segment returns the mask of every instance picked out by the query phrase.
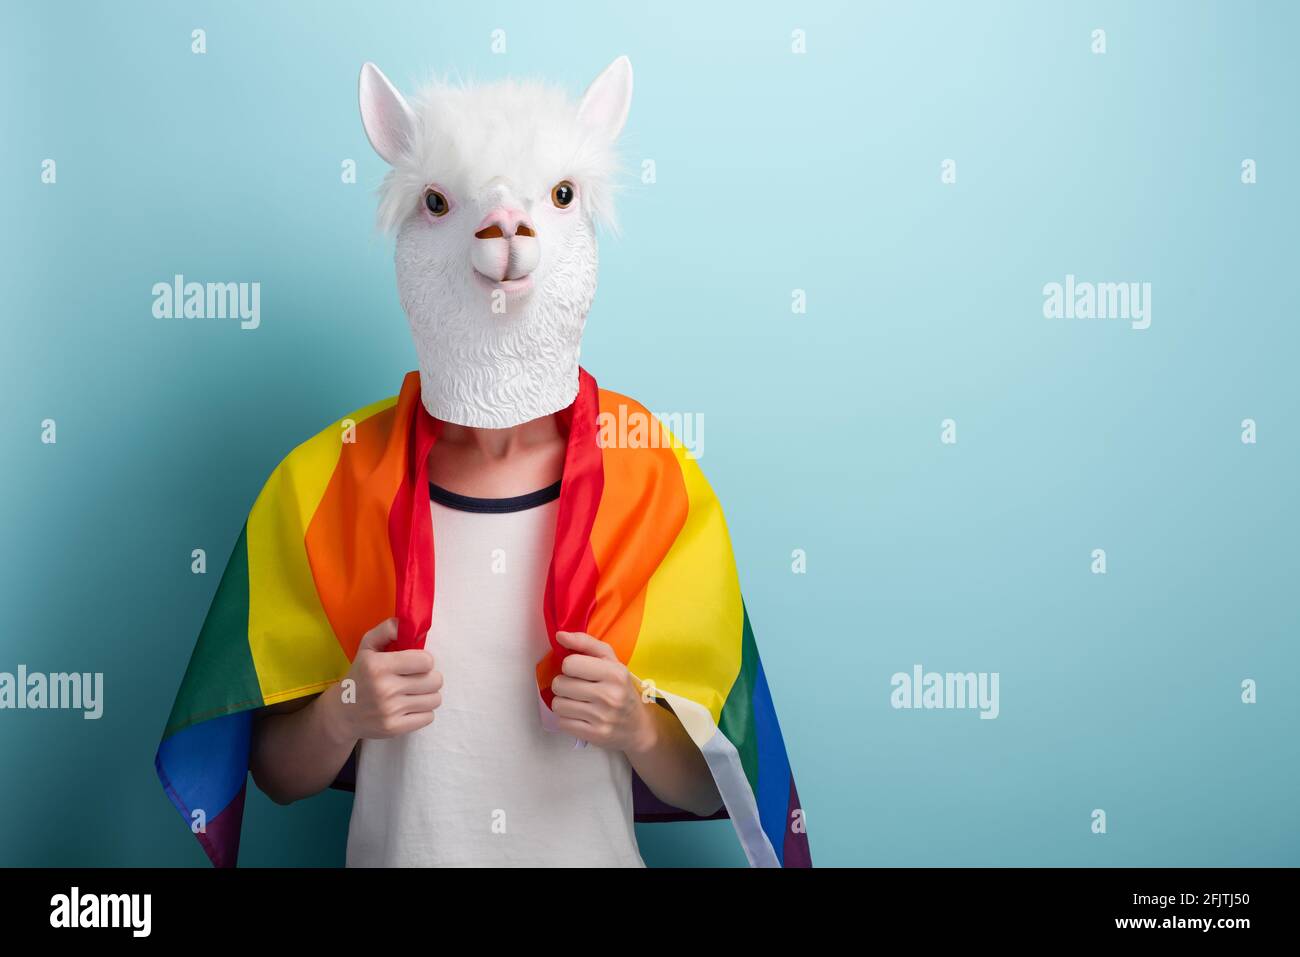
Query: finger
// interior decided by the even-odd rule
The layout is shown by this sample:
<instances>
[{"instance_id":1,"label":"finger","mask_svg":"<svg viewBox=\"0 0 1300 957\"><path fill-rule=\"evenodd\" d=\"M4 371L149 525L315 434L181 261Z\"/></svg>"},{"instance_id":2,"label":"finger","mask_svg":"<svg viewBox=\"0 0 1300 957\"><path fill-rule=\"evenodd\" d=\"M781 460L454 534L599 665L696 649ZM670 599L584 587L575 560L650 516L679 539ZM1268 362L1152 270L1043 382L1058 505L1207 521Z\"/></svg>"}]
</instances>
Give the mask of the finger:
<instances>
[{"instance_id":1,"label":"finger","mask_svg":"<svg viewBox=\"0 0 1300 957\"><path fill-rule=\"evenodd\" d=\"M433 710L407 714L395 720L390 727L391 736L399 736L426 727L432 723L434 719L435 712Z\"/></svg>"},{"instance_id":2,"label":"finger","mask_svg":"<svg viewBox=\"0 0 1300 957\"><path fill-rule=\"evenodd\" d=\"M552 680L551 689L555 695L576 701L593 701L598 700L598 690L601 686L601 682L561 675Z\"/></svg>"},{"instance_id":3,"label":"finger","mask_svg":"<svg viewBox=\"0 0 1300 957\"><path fill-rule=\"evenodd\" d=\"M561 667L562 674L577 678L593 681L613 680L617 678L620 667L618 663L578 653L571 653L564 658Z\"/></svg>"},{"instance_id":4,"label":"finger","mask_svg":"<svg viewBox=\"0 0 1300 957\"><path fill-rule=\"evenodd\" d=\"M558 717L580 720L593 723L601 720L601 716L594 705L590 703L561 697L552 698L552 711Z\"/></svg>"},{"instance_id":5,"label":"finger","mask_svg":"<svg viewBox=\"0 0 1300 957\"><path fill-rule=\"evenodd\" d=\"M412 695L404 695L400 697L399 702L403 715L416 714L433 711L442 705L442 693L435 693Z\"/></svg>"},{"instance_id":6,"label":"finger","mask_svg":"<svg viewBox=\"0 0 1300 957\"><path fill-rule=\"evenodd\" d=\"M397 676L393 679L396 693L410 695L431 693L441 691L444 683L444 675L436 669L421 675L407 676Z\"/></svg>"},{"instance_id":7,"label":"finger","mask_svg":"<svg viewBox=\"0 0 1300 957\"><path fill-rule=\"evenodd\" d=\"M594 743L598 735L595 726L585 721L571 718L557 718L556 725L558 729L583 741Z\"/></svg>"},{"instance_id":8,"label":"finger","mask_svg":"<svg viewBox=\"0 0 1300 957\"><path fill-rule=\"evenodd\" d=\"M434 659L430 653L422 649L409 649L385 653L378 662L386 673L408 676L429 674L434 668Z\"/></svg>"},{"instance_id":9,"label":"finger","mask_svg":"<svg viewBox=\"0 0 1300 957\"><path fill-rule=\"evenodd\" d=\"M379 651L396 639L398 632L398 620L395 616L381 622L364 634L358 646L358 651L364 650Z\"/></svg>"},{"instance_id":10,"label":"finger","mask_svg":"<svg viewBox=\"0 0 1300 957\"><path fill-rule=\"evenodd\" d=\"M608 660L618 660L611 646L605 642L581 632L556 632L557 641L561 646L583 654Z\"/></svg>"}]
</instances>

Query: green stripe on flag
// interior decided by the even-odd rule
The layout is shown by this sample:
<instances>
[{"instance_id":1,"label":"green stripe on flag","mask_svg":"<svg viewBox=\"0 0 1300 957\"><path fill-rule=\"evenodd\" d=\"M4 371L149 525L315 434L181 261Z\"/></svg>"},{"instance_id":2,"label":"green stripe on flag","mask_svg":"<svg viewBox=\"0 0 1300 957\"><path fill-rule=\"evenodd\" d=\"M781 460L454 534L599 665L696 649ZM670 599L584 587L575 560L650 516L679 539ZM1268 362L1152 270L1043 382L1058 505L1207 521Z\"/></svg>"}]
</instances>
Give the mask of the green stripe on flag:
<instances>
[{"instance_id":1,"label":"green stripe on flag","mask_svg":"<svg viewBox=\"0 0 1300 957\"><path fill-rule=\"evenodd\" d=\"M247 540L245 527L238 538L206 617L164 732L164 737L204 720L260 706L264 704L248 640L249 599Z\"/></svg>"},{"instance_id":2,"label":"green stripe on flag","mask_svg":"<svg viewBox=\"0 0 1300 957\"><path fill-rule=\"evenodd\" d=\"M740 670L721 711L719 729L734 746L738 752L747 778L753 791L757 795L758 775L757 733L754 725L752 699L757 670L758 652L747 611L742 602L743 617L742 656Z\"/></svg>"}]
</instances>

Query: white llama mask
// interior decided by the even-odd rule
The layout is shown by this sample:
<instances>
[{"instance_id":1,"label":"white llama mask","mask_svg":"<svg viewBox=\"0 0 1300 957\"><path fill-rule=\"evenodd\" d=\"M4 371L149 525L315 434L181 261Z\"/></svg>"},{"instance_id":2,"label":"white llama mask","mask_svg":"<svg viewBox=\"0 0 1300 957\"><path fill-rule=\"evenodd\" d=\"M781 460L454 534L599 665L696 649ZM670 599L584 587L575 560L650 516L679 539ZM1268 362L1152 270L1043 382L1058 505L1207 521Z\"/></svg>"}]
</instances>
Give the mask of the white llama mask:
<instances>
[{"instance_id":1,"label":"white llama mask","mask_svg":"<svg viewBox=\"0 0 1300 957\"><path fill-rule=\"evenodd\" d=\"M612 176L616 167L615 144L628 114L632 88L631 62L621 56L596 77L577 106L560 90L538 83L507 80L483 86L430 85L408 103L375 65L366 63L360 74L360 106L365 133L377 153L392 167L380 189L379 226L397 233L395 258L399 295L410 324L419 359L423 403L431 415L450 423L483 428L507 428L566 408L576 397L581 336L597 280L596 222L612 225Z\"/></svg>"}]
</instances>

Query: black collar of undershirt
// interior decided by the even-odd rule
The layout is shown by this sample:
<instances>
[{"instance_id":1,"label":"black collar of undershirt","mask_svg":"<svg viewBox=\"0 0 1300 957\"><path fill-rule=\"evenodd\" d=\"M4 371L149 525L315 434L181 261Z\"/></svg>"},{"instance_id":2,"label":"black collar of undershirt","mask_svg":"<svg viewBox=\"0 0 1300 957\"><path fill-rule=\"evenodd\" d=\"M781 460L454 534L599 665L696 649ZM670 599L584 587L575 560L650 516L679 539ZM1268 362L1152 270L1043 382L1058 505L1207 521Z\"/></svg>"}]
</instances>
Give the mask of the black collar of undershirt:
<instances>
[{"instance_id":1,"label":"black collar of undershirt","mask_svg":"<svg viewBox=\"0 0 1300 957\"><path fill-rule=\"evenodd\" d=\"M429 494L432 501L452 509L468 512L501 514L520 511L532 508L554 501L560 495L561 479L551 485L533 492L511 497L493 498L473 497L460 494L429 482Z\"/></svg>"}]
</instances>

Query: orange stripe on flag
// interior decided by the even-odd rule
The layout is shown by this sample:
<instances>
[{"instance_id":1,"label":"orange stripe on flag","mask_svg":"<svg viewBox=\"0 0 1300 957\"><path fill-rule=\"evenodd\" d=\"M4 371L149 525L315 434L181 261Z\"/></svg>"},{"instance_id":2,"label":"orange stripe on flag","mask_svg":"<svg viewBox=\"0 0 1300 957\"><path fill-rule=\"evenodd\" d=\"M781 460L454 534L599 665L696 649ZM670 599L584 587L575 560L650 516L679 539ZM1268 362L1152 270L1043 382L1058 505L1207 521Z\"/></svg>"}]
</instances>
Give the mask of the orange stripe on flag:
<instances>
[{"instance_id":1,"label":"orange stripe on flag","mask_svg":"<svg viewBox=\"0 0 1300 957\"><path fill-rule=\"evenodd\" d=\"M668 431L638 402L617 393L601 390L598 426L603 458L604 487L590 541L599 573L595 607L588 626L591 634L610 644L623 663L631 658L641 626L647 584L687 520L688 500L677 458L668 446ZM629 438L659 446L629 448Z\"/></svg>"},{"instance_id":2,"label":"orange stripe on flag","mask_svg":"<svg viewBox=\"0 0 1300 957\"><path fill-rule=\"evenodd\" d=\"M347 659L352 660L363 634L395 613L395 573L388 533L388 511L402 480L410 405L399 403L357 424L354 442L342 444L338 464L306 533L307 552L321 603Z\"/></svg>"}]
</instances>

